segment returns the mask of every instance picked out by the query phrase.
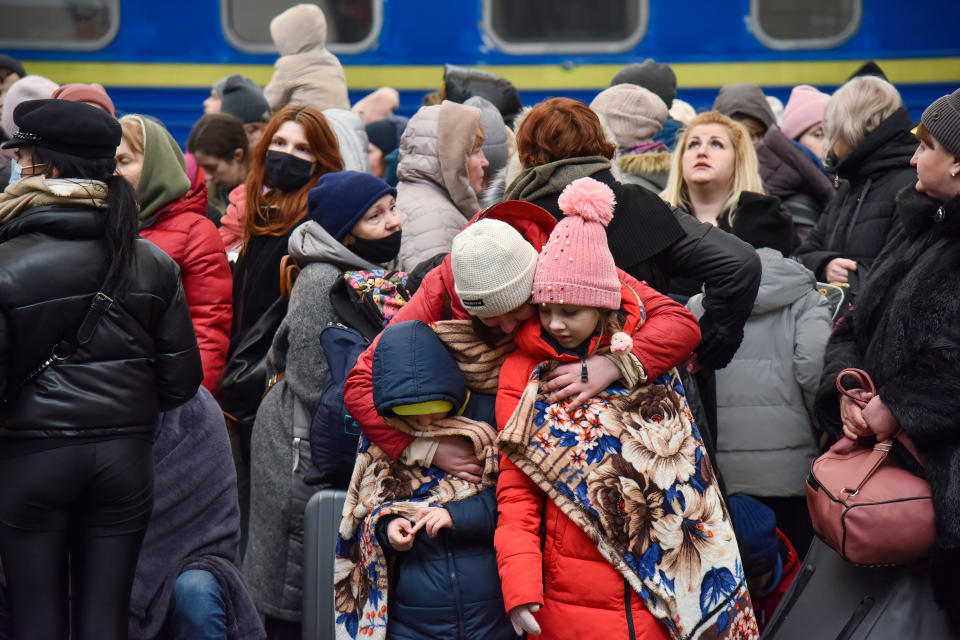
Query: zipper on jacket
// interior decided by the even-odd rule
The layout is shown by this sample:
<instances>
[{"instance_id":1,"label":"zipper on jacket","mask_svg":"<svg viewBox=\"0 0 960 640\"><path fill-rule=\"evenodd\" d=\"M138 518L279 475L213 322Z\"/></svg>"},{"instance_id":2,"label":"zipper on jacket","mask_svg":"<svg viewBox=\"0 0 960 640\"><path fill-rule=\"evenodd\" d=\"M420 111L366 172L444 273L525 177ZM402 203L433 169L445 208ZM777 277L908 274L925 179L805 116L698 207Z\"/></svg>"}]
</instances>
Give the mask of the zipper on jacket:
<instances>
[{"instance_id":1,"label":"zipper on jacket","mask_svg":"<svg viewBox=\"0 0 960 640\"><path fill-rule=\"evenodd\" d=\"M636 640L636 634L634 626L634 622L632 612L631 599L632 601L632 589L627 580L624 580L625 594L625 609L628 631L628 636L630 640Z\"/></svg>"},{"instance_id":2,"label":"zipper on jacket","mask_svg":"<svg viewBox=\"0 0 960 640\"><path fill-rule=\"evenodd\" d=\"M443 545L447 558L448 570L456 612L459 635L457 636L462 640L467 640L463 615L463 605L455 568L454 557L452 552L449 548L448 541L444 535L443 540Z\"/></svg>"},{"instance_id":3,"label":"zipper on jacket","mask_svg":"<svg viewBox=\"0 0 960 640\"><path fill-rule=\"evenodd\" d=\"M294 437L292 441L293 450L294 458L292 472L296 472L298 468L300 459L300 447L301 437Z\"/></svg>"}]
</instances>

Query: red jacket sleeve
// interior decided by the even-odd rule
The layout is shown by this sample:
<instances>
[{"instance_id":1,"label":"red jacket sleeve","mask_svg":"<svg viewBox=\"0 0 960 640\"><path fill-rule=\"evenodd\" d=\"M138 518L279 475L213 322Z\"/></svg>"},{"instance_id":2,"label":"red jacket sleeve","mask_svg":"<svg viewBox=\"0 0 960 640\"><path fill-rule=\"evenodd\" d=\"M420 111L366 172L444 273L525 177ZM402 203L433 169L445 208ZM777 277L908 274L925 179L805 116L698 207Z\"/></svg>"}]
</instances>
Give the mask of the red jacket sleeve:
<instances>
[{"instance_id":1,"label":"red jacket sleeve","mask_svg":"<svg viewBox=\"0 0 960 640\"><path fill-rule=\"evenodd\" d=\"M217 389L225 364L229 346L233 307L232 300L232 275L219 233L213 223L204 218L197 218L186 234L183 262L181 272L185 294L192 318L203 365L203 386L212 392Z\"/></svg>"},{"instance_id":2,"label":"red jacket sleeve","mask_svg":"<svg viewBox=\"0 0 960 640\"><path fill-rule=\"evenodd\" d=\"M639 359L651 381L666 371L687 359L701 340L699 324L695 316L682 305L655 290L644 282L640 282L625 272L618 270L621 281L636 292L644 306L646 314L646 323L632 335L633 341L632 353Z\"/></svg>"},{"instance_id":3,"label":"red jacket sleeve","mask_svg":"<svg viewBox=\"0 0 960 640\"><path fill-rule=\"evenodd\" d=\"M360 355L356 364L347 377L344 389L344 403L347 410L356 421L364 434L388 455L395 460L412 441L413 437L399 432L389 425L375 410L373 399L372 366L373 355L379 340L378 335L365 352ZM390 324L410 320L433 322L444 319L445 309L449 295L447 291L444 275L447 270L448 257L443 264L430 271L424 278L416 294L397 312Z\"/></svg>"}]
</instances>

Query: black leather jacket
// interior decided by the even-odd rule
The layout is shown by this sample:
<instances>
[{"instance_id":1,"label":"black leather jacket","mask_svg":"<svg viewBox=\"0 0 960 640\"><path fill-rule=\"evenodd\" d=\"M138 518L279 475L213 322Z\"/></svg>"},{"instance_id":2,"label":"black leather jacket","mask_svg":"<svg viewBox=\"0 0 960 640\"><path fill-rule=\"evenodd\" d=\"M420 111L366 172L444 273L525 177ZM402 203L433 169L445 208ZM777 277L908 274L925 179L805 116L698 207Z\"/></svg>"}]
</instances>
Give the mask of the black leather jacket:
<instances>
[{"instance_id":1,"label":"black leather jacket","mask_svg":"<svg viewBox=\"0 0 960 640\"><path fill-rule=\"evenodd\" d=\"M176 265L164 252L145 239L136 239L129 291L115 302L98 325L93 337L66 361L53 364L19 390L15 389L32 369L49 357L53 346L62 339L72 340L106 274L110 259L104 247L104 215L96 209L64 205L38 207L25 211L0 228L0 398L11 392L8 403L0 409L1 437L36 437L113 436L152 432L159 412L182 404L194 395L202 378L200 355Z\"/></svg>"}]
</instances>

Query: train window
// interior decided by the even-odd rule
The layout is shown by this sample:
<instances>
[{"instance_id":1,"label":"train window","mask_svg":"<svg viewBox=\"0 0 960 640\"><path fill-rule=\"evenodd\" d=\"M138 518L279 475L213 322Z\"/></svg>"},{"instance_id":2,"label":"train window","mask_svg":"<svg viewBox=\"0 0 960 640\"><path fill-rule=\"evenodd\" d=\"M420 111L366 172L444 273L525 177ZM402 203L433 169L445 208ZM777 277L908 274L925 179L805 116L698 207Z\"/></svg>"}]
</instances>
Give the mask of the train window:
<instances>
[{"instance_id":1,"label":"train window","mask_svg":"<svg viewBox=\"0 0 960 640\"><path fill-rule=\"evenodd\" d=\"M502 51L520 54L536 54L550 52L612 53L626 51L640 42L646 32L649 9L649 0L604 0L600 2L585 2L581 0L484 0L483 9L484 30Z\"/></svg>"},{"instance_id":2,"label":"train window","mask_svg":"<svg viewBox=\"0 0 960 640\"><path fill-rule=\"evenodd\" d=\"M794 0L751 0L750 24L755 35L764 45L774 49L824 49L838 46L853 36L859 27L862 13L862 0L807 0L801 3Z\"/></svg>"},{"instance_id":3,"label":"train window","mask_svg":"<svg viewBox=\"0 0 960 640\"><path fill-rule=\"evenodd\" d=\"M333 53L357 53L371 48L377 39L382 23L382 0L310 0L324 10L327 22L327 46ZM255 53L275 53L276 49L270 36L269 25L272 18L294 5L301 4L304 0L221 0L221 15L224 32L231 44L240 50Z\"/></svg>"},{"instance_id":4,"label":"train window","mask_svg":"<svg viewBox=\"0 0 960 640\"><path fill-rule=\"evenodd\" d=\"M95 50L103 48L112 41L117 32L119 24L119 0L0 0L0 47L27 49Z\"/></svg>"}]
</instances>

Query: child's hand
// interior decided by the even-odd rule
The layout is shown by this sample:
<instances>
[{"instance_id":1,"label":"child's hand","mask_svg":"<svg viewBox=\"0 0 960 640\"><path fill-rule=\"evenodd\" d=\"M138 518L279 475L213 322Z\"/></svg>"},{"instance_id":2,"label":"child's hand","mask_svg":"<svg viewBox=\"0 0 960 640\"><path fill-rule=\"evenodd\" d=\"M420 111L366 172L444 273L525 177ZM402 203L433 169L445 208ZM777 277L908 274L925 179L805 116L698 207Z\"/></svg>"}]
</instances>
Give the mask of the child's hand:
<instances>
[{"instance_id":1,"label":"child's hand","mask_svg":"<svg viewBox=\"0 0 960 640\"><path fill-rule=\"evenodd\" d=\"M398 551L409 551L412 547L415 538L416 532L420 527L420 524L414 525L404 517L396 517L387 524L387 538L393 548Z\"/></svg>"},{"instance_id":2,"label":"child's hand","mask_svg":"<svg viewBox=\"0 0 960 640\"><path fill-rule=\"evenodd\" d=\"M542 631L533 614L540 609L540 604L528 603L529 604L519 605L510 610L509 617L512 625L517 635L522 636L524 632L533 635L539 635Z\"/></svg>"},{"instance_id":3,"label":"child's hand","mask_svg":"<svg viewBox=\"0 0 960 640\"><path fill-rule=\"evenodd\" d=\"M418 512L415 529L423 528L431 537L436 537L439 530L445 527L449 528L453 528L453 522L449 512L444 507L425 507Z\"/></svg>"},{"instance_id":4,"label":"child's hand","mask_svg":"<svg viewBox=\"0 0 960 640\"><path fill-rule=\"evenodd\" d=\"M484 466L482 461L477 457L472 443L468 438L460 436L442 436L431 463L446 472L468 482L481 483Z\"/></svg>"},{"instance_id":5,"label":"child's hand","mask_svg":"<svg viewBox=\"0 0 960 640\"><path fill-rule=\"evenodd\" d=\"M559 365L544 375L541 389L544 393L548 393L548 403L555 404L572 396L576 396L567 409L573 410L608 387L621 377L620 369L609 359L601 355L592 355L585 360L588 372L588 382L581 382L582 372L582 366L580 362Z\"/></svg>"}]
</instances>

